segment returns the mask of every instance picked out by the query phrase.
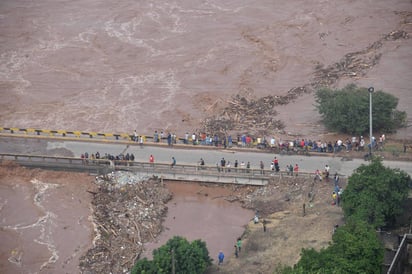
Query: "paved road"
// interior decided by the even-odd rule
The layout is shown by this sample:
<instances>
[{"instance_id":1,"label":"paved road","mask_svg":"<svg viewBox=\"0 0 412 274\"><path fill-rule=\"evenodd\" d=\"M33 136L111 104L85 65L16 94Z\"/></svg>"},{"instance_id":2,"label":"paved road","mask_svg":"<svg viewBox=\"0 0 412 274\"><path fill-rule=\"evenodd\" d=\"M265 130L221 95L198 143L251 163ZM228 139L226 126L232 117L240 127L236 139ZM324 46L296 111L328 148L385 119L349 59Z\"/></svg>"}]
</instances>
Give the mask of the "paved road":
<instances>
[{"instance_id":1,"label":"paved road","mask_svg":"<svg viewBox=\"0 0 412 274\"><path fill-rule=\"evenodd\" d=\"M126 144L106 143L102 143L41 139L0 137L0 153L23 153L41 155L69 156L80 157L81 154L87 152L90 154L98 151L102 156L106 153L117 155L123 152L134 153L136 161L149 161L150 154L154 156L156 162L163 163L170 163L172 156L176 158L178 164L194 164L198 162L201 157L205 160L206 165L216 165L223 157L232 163L237 159L239 163L242 161L251 163L251 168L259 168L260 161L264 161L265 169L269 169L270 163L275 156L279 159L281 169L285 169L287 164L299 165L300 171L309 172L313 172L317 169L323 170L327 163L331 168L331 174L337 172L342 175L348 176L352 174L354 170L362 164L368 163L361 159L355 159L347 161L339 157L309 156L297 155L277 155L270 153L247 151L215 149L217 150L195 148L197 149L185 148L152 146L146 145L140 148L138 144L127 146ZM398 168L405 171L412 176L412 163L399 161L383 161L384 165L393 168Z\"/></svg>"}]
</instances>

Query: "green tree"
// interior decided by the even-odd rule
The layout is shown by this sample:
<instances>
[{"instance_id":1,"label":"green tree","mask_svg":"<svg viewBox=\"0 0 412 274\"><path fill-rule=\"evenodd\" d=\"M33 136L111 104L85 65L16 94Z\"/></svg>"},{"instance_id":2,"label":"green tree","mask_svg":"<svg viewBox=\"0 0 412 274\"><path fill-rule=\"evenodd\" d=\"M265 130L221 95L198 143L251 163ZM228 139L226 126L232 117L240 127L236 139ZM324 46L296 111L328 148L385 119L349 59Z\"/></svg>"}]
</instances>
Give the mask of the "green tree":
<instances>
[{"instance_id":1,"label":"green tree","mask_svg":"<svg viewBox=\"0 0 412 274\"><path fill-rule=\"evenodd\" d=\"M164 245L153 251L153 261L148 261L147 259L139 260L132 269L132 274L143 273L147 274L158 273L172 273L173 264L175 269L175 273L204 273L211 264L212 260L209 255L206 245L206 243L200 240L196 240L190 243L184 237L175 236Z\"/></svg>"},{"instance_id":2,"label":"green tree","mask_svg":"<svg viewBox=\"0 0 412 274\"><path fill-rule=\"evenodd\" d=\"M332 130L344 133L360 135L366 133L369 129L369 93L367 88L359 88L353 84L349 84L341 90L332 90L327 88L319 89L316 93L316 107L320 114L326 127ZM372 109L373 113L372 122L373 130L383 132L392 132L401 127L405 126L407 117L406 112L397 111L398 99L392 95L385 93L381 91L373 92L373 100Z\"/></svg>"},{"instance_id":3,"label":"green tree","mask_svg":"<svg viewBox=\"0 0 412 274\"><path fill-rule=\"evenodd\" d=\"M390 226L395 224L395 218L403 211L402 207L408 196L410 176L403 171L384 167L380 159L374 158L369 165L363 165L356 169L354 173L348 178L348 185L342 196L342 205L344 212L346 218L355 218L359 220L363 220L375 227Z\"/></svg>"},{"instance_id":4,"label":"green tree","mask_svg":"<svg viewBox=\"0 0 412 274\"><path fill-rule=\"evenodd\" d=\"M319 251L312 249L303 249L300 261L291 269L285 268L283 274L320 273L334 273L338 274L343 273L381 273L381 264L383 260L383 248L372 226L362 221L349 221L347 224L339 228L333 236L333 243L328 247Z\"/></svg>"}]
</instances>

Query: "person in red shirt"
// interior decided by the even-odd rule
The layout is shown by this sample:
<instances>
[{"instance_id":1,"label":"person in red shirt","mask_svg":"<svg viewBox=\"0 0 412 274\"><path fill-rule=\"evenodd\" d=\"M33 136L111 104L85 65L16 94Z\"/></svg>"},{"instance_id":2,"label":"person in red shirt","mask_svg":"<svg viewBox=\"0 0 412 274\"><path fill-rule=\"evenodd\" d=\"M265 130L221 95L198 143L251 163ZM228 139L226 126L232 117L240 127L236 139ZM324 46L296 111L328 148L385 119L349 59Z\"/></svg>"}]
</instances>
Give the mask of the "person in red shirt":
<instances>
[{"instance_id":1,"label":"person in red shirt","mask_svg":"<svg viewBox=\"0 0 412 274\"><path fill-rule=\"evenodd\" d=\"M277 158L275 157L273 161L276 172L279 172L280 168L279 167L279 162Z\"/></svg>"},{"instance_id":2,"label":"person in red shirt","mask_svg":"<svg viewBox=\"0 0 412 274\"><path fill-rule=\"evenodd\" d=\"M154 156L152 155L150 155L149 160L150 164L153 165L154 165Z\"/></svg>"},{"instance_id":3,"label":"person in red shirt","mask_svg":"<svg viewBox=\"0 0 412 274\"><path fill-rule=\"evenodd\" d=\"M298 176L299 168L298 164L295 164L294 171L294 172L296 175L297 176Z\"/></svg>"}]
</instances>

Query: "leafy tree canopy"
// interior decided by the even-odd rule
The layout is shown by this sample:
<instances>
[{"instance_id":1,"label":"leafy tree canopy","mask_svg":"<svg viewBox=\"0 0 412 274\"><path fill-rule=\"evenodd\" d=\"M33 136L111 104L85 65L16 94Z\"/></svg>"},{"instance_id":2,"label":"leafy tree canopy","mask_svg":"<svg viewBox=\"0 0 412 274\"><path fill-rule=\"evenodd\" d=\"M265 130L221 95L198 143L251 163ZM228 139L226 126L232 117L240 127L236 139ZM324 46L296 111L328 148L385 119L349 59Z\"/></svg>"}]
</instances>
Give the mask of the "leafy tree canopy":
<instances>
[{"instance_id":1,"label":"leafy tree canopy","mask_svg":"<svg viewBox=\"0 0 412 274\"><path fill-rule=\"evenodd\" d=\"M381 264L383 260L383 248L377 237L374 228L362 221L350 221L345 226L339 227L333 237L333 243L328 247L319 251L312 249L303 249L300 261L292 268L285 268L282 274L300 274L307 273L311 274L326 273L381 273Z\"/></svg>"},{"instance_id":2,"label":"leafy tree canopy","mask_svg":"<svg viewBox=\"0 0 412 274\"><path fill-rule=\"evenodd\" d=\"M341 90L332 90L327 88L319 89L316 93L316 107L321 115L326 127L332 130L344 133L361 135L369 131L369 92L367 88L360 88L353 84L349 84ZM398 99L392 95L381 91L373 92L372 99L372 125L374 131L385 132L393 132L398 128L405 126L407 118L406 112L397 111Z\"/></svg>"},{"instance_id":3,"label":"leafy tree canopy","mask_svg":"<svg viewBox=\"0 0 412 274\"><path fill-rule=\"evenodd\" d=\"M346 218L355 218L359 220L364 220L375 227L390 226L395 224L395 217L402 213L402 208L404 201L408 198L410 176L398 169L393 169L383 166L380 159L374 158L370 164L360 166L348 179L348 185L344 192L342 199L342 205Z\"/></svg>"},{"instance_id":4,"label":"leafy tree canopy","mask_svg":"<svg viewBox=\"0 0 412 274\"><path fill-rule=\"evenodd\" d=\"M142 274L172 273L173 263L175 268L175 273L203 273L206 271L207 267L211 265L212 260L209 255L206 245L206 243L200 240L196 240L190 243L184 237L175 236L164 245L153 251L153 260L151 261L144 259L138 261L132 269L132 274L144 273Z\"/></svg>"},{"instance_id":5,"label":"leafy tree canopy","mask_svg":"<svg viewBox=\"0 0 412 274\"><path fill-rule=\"evenodd\" d=\"M394 225L396 215L402 212L402 207L408 196L410 176L403 171L384 167L380 158L373 158L370 164L361 166L348 178L348 185L342 196L342 203L345 217L347 221L345 225L338 228L332 238L333 242L328 247L318 251L311 249L303 249L300 261L293 267L285 267L279 271L283 274L301 274L306 273L310 274L331 273L381 273L381 267L384 251L375 231L376 227Z\"/></svg>"}]
</instances>

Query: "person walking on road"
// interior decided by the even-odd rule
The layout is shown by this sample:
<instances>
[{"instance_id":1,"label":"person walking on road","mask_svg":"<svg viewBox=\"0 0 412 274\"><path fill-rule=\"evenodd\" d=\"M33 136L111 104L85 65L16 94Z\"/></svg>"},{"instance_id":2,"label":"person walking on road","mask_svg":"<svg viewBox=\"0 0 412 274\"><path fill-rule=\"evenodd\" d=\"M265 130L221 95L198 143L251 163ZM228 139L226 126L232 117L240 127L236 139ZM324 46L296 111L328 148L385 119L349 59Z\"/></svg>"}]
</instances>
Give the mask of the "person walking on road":
<instances>
[{"instance_id":1,"label":"person walking on road","mask_svg":"<svg viewBox=\"0 0 412 274\"><path fill-rule=\"evenodd\" d=\"M176 161L175 157L172 157L172 159L171 168L172 168L176 165Z\"/></svg>"}]
</instances>

